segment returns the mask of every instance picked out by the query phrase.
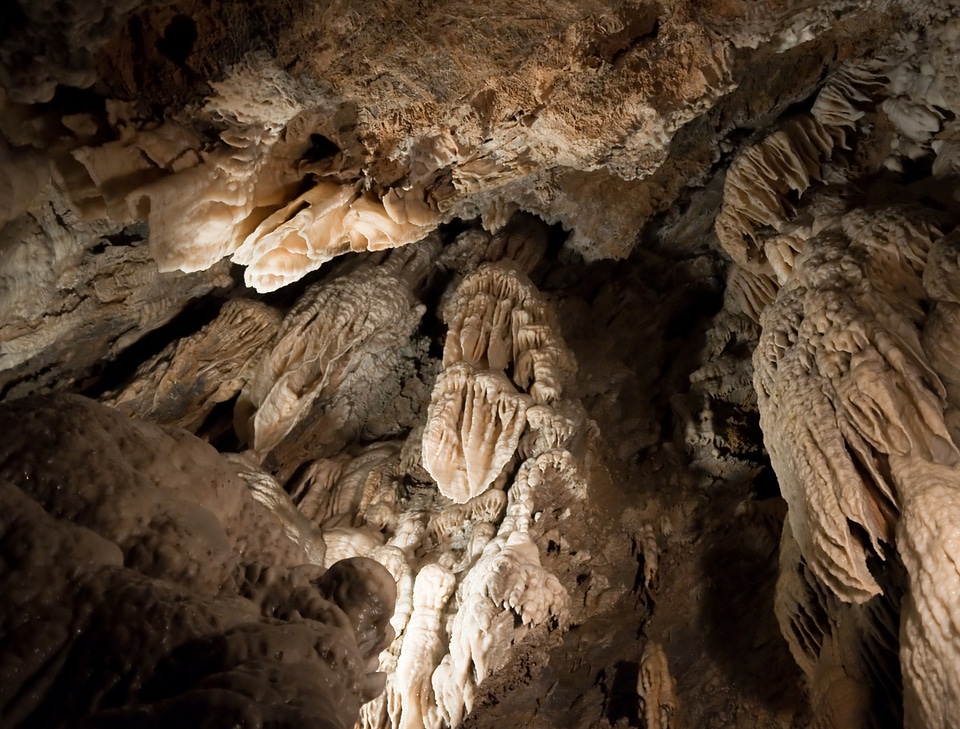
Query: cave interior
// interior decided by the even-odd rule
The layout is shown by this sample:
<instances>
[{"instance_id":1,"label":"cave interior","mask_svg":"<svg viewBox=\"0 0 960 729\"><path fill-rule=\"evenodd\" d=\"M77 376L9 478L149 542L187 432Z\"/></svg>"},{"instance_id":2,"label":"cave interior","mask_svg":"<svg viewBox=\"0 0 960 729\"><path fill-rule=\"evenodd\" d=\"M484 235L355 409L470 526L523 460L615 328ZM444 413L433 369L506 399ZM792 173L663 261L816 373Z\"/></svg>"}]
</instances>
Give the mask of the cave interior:
<instances>
[{"instance_id":1,"label":"cave interior","mask_svg":"<svg viewBox=\"0 0 960 729\"><path fill-rule=\"evenodd\" d=\"M216 0L6 0L0 4L0 581L0 727L362 729L960 728L960 17L952 0L444 0Z\"/></svg>"}]
</instances>

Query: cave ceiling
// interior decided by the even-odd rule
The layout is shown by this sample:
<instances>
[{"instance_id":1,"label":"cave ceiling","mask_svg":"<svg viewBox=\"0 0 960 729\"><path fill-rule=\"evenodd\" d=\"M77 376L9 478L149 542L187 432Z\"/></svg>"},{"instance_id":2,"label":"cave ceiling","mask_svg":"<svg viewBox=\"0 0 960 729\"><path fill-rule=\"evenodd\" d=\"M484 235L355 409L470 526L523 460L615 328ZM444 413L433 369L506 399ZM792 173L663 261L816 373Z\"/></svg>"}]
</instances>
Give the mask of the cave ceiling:
<instances>
[{"instance_id":1,"label":"cave ceiling","mask_svg":"<svg viewBox=\"0 0 960 729\"><path fill-rule=\"evenodd\" d=\"M9 0L0 7L0 703L0 727L357 727L361 729L791 727L960 727L960 19L949 0L551 0L547 2L232 0L209 2Z\"/></svg>"}]
</instances>

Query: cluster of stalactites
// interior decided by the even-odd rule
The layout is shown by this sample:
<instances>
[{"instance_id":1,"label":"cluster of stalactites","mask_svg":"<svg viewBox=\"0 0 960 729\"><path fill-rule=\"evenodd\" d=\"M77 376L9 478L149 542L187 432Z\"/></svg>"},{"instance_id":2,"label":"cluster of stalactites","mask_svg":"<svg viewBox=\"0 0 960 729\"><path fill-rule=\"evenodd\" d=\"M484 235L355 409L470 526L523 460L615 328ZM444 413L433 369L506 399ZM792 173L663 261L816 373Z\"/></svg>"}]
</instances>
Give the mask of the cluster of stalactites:
<instances>
[{"instance_id":1,"label":"cluster of stalactites","mask_svg":"<svg viewBox=\"0 0 960 729\"><path fill-rule=\"evenodd\" d=\"M833 224L846 205L828 193L810 200L811 192L824 193L824 185L841 184L886 168L900 172L906 163L931 158L933 177L950 178L960 170L960 129L944 110L960 114L960 97L954 91L960 70L950 51L960 36L960 23L954 21L930 28L928 37L903 32L880 58L847 62L831 75L814 99L810 112L784 121L774 132L738 153L725 175L722 204L714 225L718 240L737 266L749 272L734 284L745 293L743 312L756 321L769 298L766 292L784 285L807 239Z\"/></svg>"},{"instance_id":2,"label":"cluster of stalactites","mask_svg":"<svg viewBox=\"0 0 960 729\"><path fill-rule=\"evenodd\" d=\"M553 315L530 280L507 262L485 264L466 277L444 309L449 328L444 349L444 368L433 390L423 442L423 463L444 495L461 503L487 490L514 455L526 424L528 407L556 402L562 395L563 383L574 372L574 362L560 336Z\"/></svg>"},{"instance_id":3,"label":"cluster of stalactites","mask_svg":"<svg viewBox=\"0 0 960 729\"><path fill-rule=\"evenodd\" d=\"M813 117L801 117L787 122L760 143L746 149L729 167L724 185L723 204L715 222L715 229L721 244L737 263L747 267L759 267L763 240L757 230L762 227L777 229L794 215L787 197L791 193L804 193L812 182L823 178L823 162L832 156L835 141L823 125Z\"/></svg>"},{"instance_id":4,"label":"cluster of stalactites","mask_svg":"<svg viewBox=\"0 0 960 729\"><path fill-rule=\"evenodd\" d=\"M754 358L756 388L765 443L789 508L787 519L810 584L822 585L828 615L815 640L803 621L812 608L788 605L784 613L800 659L808 668L833 659L826 655L859 612L843 604L864 605L863 616L877 611L883 588L869 562L886 558L892 548L906 569L906 590L900 620L900 660L904 686L904 723L913 727L948 727L960 708L957 632L960 614L953 596L960 587L960 573L956 568L956 525L960 523L960 502L956 490L960 453L951 434L957 369L949 354L959 330L953 326L958 255L954 235L942 236L937 212L907 207L851 210L808 240L787 281L761 317L762 334ZM862 646L869 648L871 637L865 633Z\"/></svg>"},{"instance_id":5,"label":"cluster of stalactites","mask_svg":"<svg viewBox=\"0 0 960 729\"><path fill-rule=\"evenodd\" d=\"M830 185L886 169L901 172L905 163L929 162L934 177L950 181L958 169L955 125L944 111L960 112L955 55L960 25L955 20L922 33L903 33L881 60L847 64L831 76L814 101L810 115L791 122L738 157L727 176L723 205L716 222L717 235L735 262L727 294L730 307L762 325L754 360L755 382L765 442L789 508L788 520L798 557L781 577L780 618L800 664L807 670L823 717L845 705L846 717L871 713L857 682L872 684L877 696L896 684L882 655L899 598L885 593L872 567L893 550L906 569L906 591L899 620L904 724L915 727L951 727L959 708L956 636L960 621L953 597L960 579L953 542L960 506L949 483L956 483L958 429L956 345L960 324L950 282L958 259L952 237L940 234L941 215L902 207L851 211L843 187ZM815 606L795 602L812 585L820 592ZM942 183L935 193L947 202L956 189ZM795 589L797 559L804 584Z\"/></svg>"},{"instance_id":6,"label":"cluster of stalactites","mask_svg":"<svg viewBox=\"0 0 960 729\"><path fill-rule=\"evenodd\" d=\"M388 674L385 695L364 707L361 723L367 727L456 726L475 704L481 684L510 660L511 648L533 632L563 628L569 616L568 584L554 573L544 548L565 519L576 518L588 494L581 462L592 427L578 403L562 398L560 389L573 371L573 360L554 329L544 337L524 330L554 321L529 279L505 262L492 267L495 274L511 278L496 291L509 303L498 311L517 309L517 347L537 347L526 386L545 379L556 389L551 401L539 403L517 387L512 349L502 369L477 369L466 361L451 362L438 380L435 411L457 410L457 448L463 448L463 468L473 481L492 481L460 504L439 492L423 464L422 444L431 422L418 424L405 441L378 442L303 464L285 488L259 464L300 440L317 412L337 411L339 401L359 383L379 381L378 357L408 341L423 312L414 293L438 263L467 281L464 291L484 290L476 281L492 271L474 275L480 260L507 255L530 271L545 249L545 228L526 218L494 236L475 229L442 257L436 237L340 268L331 277L309 287L283 318L272 307L243 300L229 301L214 322L148 362L133 385L110 397L131 412L174 421L191 402L207 407L238 394L234 426L250 450L228 458L250 493L289 542L300 546L314 563L328 567L340 560L363 556L384 564L397 586L397 608L390 623L396 638L380 656L380 669ZM152 381L173 396L170 403L159 403L146 395ZM184 392L165 384L173 372L183 377ZM484 459L505 438L508 446L489 463ZM225 327L241 327L227 344L221 341ZM504 433L489 428L490 412L496 413ZM519 408L511 420L510 402Z\"/></svg>"},{"instance_id":7,"label":"cluster of stalactites","mask_svg":"<svg viewBox=\"0 0 960 729\"><path fill-rule=\"evenodd\" d=\"M73 118L69 125L78 129L73 148L51 159L51 174L81 216L92 219L109 218L120 224L146 218L150 224L150 250L161 271L203 271L226 257L245 267L245 283L263 294L296 281L338 255L359 251L374 251L401 246L422 239L440 223L435 203L428 200L421 184L374 194L355 172L339 174L337 165L312 163L309 154L318 98L265 57L253 53L216 84L203 109L204 121L219 129L219 141L214 145L191 128L171 120L158 123L139 118L132 105L107 102L112 140L104 143L97 118ZM0 223L20 212L42 182L24 173L20 184L0 186ZM18 169L32 160L1 145L0 156Z\"/></svg>"},{"instance_id":8,"label":"cluster of stalactites","mask_svg":"<svg viewBox=\"0 0 960 729\"><path fill-rule=\"evenodd\" d=\"M745 315L757 323L763 311L774 299L780 287L789 276L795 259L813 232L814 221L825 216L798 216L795 199L829 176L828 162L833 158L835 148L842 145L847 125L859 117L838 112L832 115L821 113L816 113L791 119L760 142L743 150L728 169L724 183L722 204L713 226L721 245L734 261L727 285L725 308ZM817 98L830 100L829 109L848 94L860 94L856 86L842 84L827 86Z\"/></svg>"},{"instance_id":9,"label":"cluster of stalactites","mask_svg":"<svg viewBox=\"0 0 960 729\"><path fill-rule=\"evenodd\" d=\"M882 555L881 541L892 542L901 496L880 460L915 452L941 455L954 448L943 425L943 390L921 347L918 333L920 279L927 252L940 231L910 217L907 211L849 212L838 224L810 240L791 277L761 318L762 332L754 358L756 386L765 441L790 510L795 536L812 571L844 600L863 601L880 591L866 564L867 552ZM866 543L850 525L863 530Z\"/></svg>"},{"instance_id":10,"label":"cluster of stalactites","mask_svg":"<svg viewBox=\"0 0 960 729\"><path fill-rule=\"evenodd\" d=\"M384 696L363 707L360 725L367 729L456 727L476 704L481 684L510 661L511 650L533 630L566 625L569 614L568 588L547 568L540 545L567 519L575 517L588 495L587 480L574 454L590 425L571 404L563 415L544 405L529 407L532 415L518 448L526 458L513 475L502 475L490 489L458 505L418 480L430 478L420 467L416 449L389 443L372 445L353 458L347 456L314 463L293 490L299 509L316 523L335 525L324 529L328 560L361 554L381 561L397 579L397 610L391 623L397 638L380 656L380 669L388 674ZM420 441L416 430L408 440Z\"/></svg>"},{"instance_id":11,"label":"cluster of stalactites","mask_svg":"<svg viewBox=\"0 0 960 729\"><path fill-rule=\"evenodd\" d=\"M854 171L852 142L865 124L869 128L887 91L889 61L858 61L845 64L835 72L817 94L809 113L789 118L759 142L743 149L730 165L724 181L722 205L713 226L720 244L734 261L729 287L735 309L758 322L763 309L773 300L779 288L790 278L796 257L802 252L806 240L828 227L846 207L840 195L826 186L845 183ZM880 167L878 158L867 172Z\"/></svg>"},{"instance_id":12,"label":"cluster of stalactites","mask_svg":"<svg viewBox=\"0 0 960 729\"><path fill-rule=\"evenodd\" d=\"M517 388L530 394L534 402L541 404L555 401L562 395L563 383L570 375L573 368L572 359L561 339L552 312L531 281L511 264L502 262L483 265L475 272L465 278L445 308L444 317L448 326L443 358L444 367L463 361L478 369L511 372L510 376Z\"/></svg>"},{"instance_id":13,"label":"cluster of stalactites","mask_svg":"<svg viewBox=\"0 0 960 729\"><path fill-rule=\"evenodd\" d=\"M476 231L440 256L440 264L464 276L445 310L457 322L458 342L468 342L470 326L488 333L483 345L473 345L473 362L461 350L439 375L426 421L401 442L384 442L310 463L289 487L300 513L323 528L327 560L363 555L382 562L397 581L397 608L391 624L397 637L380 656L380 669L388 674L384 696L363 707L361 726L371 729L456 727L476 704L481 684L510 661L512 649L532 632L565 627L569 617L568 587L550 568L542 547L564 520L577 517L587 497L587 480L581 463L594 428L579 405L562 397L562 387L573 370L573 361L555 328L538 338L523 333L524 327L556 324L532 283L511 264L480 265L478 260L510 249L526 260L531 252L542 251L541 241L532 240L533 247L511 238L536 232L526 223L506 229L501 238ZM554 392L549 402L539 402L518 387L510 324L516 320L518 357L534 345L539 349L525 387L549 375ZM482 295L491 304L487 310L474 306L472 320L454 313ZM435 487L435 481L458 484L463 490L451 494ZM497 341L507 353L489 355ZM551 374L550 366L564 368L560 374Z\"/></svg>"},{"instance_id":14,"label":"cluster of stalactites","mask_svg":"<svg viewBox=\"0 0 960 729\"><path fill-rule=\"evenodd\" d=\"M284 203L284 194L295 182L289 179L282 189L265 185L261 178L271 179L279 175L258 174L258 168L273 166L272 159L258 160L267 153L258 148L257 159L247 159L253 152L230 150L212 156L197 166L173 174L131 193L130 200L145 201L151 228L151 249L161 270L195 271L207 268L225 256L245 267L245 284L264 294L298 280L337 256L350 252L375 251L402 246L422 239L437 226L438 216L425 204L414 212L410 204L401 209L367 192L361 192L357 183L341 183L323 179L315 180L309 189ZM274 211L262 218L263 210Z\"/></svg>"},{"instance_id":15,"label":"cluster of stalactites","mask_svg":"<svg viewBox=\"0 0 960 729\"><path fill-rule=\"evenodd\" d=\"M231 257L233 262L246 266L245 282L260 292L271 291L297 280L333 258L348 252L375 251L402 246L420 240L437 226L437 215L425 205L415 214L408 214L409 206L401 209L377 199L369 193L359 194L356 185L345 185L321 180L312 188L267 218L248 235Z\"/></svg>"}]
</instances>

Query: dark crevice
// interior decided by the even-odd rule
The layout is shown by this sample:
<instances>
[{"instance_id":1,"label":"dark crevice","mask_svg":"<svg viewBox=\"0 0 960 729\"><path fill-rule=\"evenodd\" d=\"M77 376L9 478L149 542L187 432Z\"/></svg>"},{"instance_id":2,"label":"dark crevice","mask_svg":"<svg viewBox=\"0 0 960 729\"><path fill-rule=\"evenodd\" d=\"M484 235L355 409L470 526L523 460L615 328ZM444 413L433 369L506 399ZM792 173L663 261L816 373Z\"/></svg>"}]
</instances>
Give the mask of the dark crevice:
<instances>
[{"instance_id":1,"label":"dark crevice","mask_svg":"<svg viewBox=\"0 0 960 729\"><path fill-rule=\"evenodd\" d=\"M81 394L96 399L100 397L106 392L130 381L139 365L151 359L158 354L169 344L198 331L216 318L223 303L222 296L213 295L196 300L187 305L182 312L166 324L147 333L120 353L115 359L102 365L98 372L94 373L92 381Z\"/></svg>"},{"instance_id":2,"label":"dark crevice","mask_svg":"<svg viewBox=\"0 0 960 729\"><path fill-rule=\"evenodd\" d=\"M180 14L175 16L165 28L162 39L157 44L157 48L163 55L176 64L180 65L184 64L191 53L198 38L196 24L190 17Z\"/></svg>"},{"instance_id":3,"label":"dark crevice","mask_svg":"<svg viewBox=\"0 0 960 729\"><path fill-rule=\"evenodd\" d=\"M3 20L0 24L0 43L5 41L28 25L29 21L20 4L17 0L0 0L0 16Z\"/></svg>"},{"instance_id":4,"label":"dark crevice","mask_svg":"<svg viewBox=\"0 0 960 729\"><path fill-rule=\"evenodd\" d=\"M310 146L304 156L304 161L309 162L317 162L334 156L342 150L332 140L321 134L315 133L310 135Z\"/></svg>"},{"instance_id":5,"label":"dark crevice","mask_svg":"<svg viewBox=\"0 0 960 729\"><path fill-rule=\"evenodd\" d=\"M640 668L637 662L623 660L615 662L613 680L606 694L606 717L611 725L623 726L622 722L625 718L627 727L642 727L638 713L639 703L637 688Z\"/></svg>"},{"instance_id":6,"label":"dark crevice","mask_svg":"<svg viewBox=\"0 0 960 729\"><path fill-rule=\"evenodd\" d=\"M754 495L756 500L760 501L775 498L779 498L781 494L778 480L774 471L771 465L767 462L753 481Z\"/></svg>"}]
</instances>

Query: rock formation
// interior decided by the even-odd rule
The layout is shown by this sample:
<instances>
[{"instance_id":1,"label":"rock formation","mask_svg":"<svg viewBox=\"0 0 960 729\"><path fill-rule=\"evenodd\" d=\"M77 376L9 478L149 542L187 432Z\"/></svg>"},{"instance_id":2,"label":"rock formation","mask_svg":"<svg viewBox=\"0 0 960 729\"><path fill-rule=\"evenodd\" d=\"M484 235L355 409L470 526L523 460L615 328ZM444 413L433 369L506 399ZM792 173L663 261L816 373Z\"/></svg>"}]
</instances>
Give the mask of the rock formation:
<instances>
[{"instance_id":1,"label":"rock formation","mask_svg":"<svg viewBox=\"0 0 960 729\"><path fill-rule=\"evenodd\" d=\"M956 727L960 721L960 545L960 323L960 24L951 0L863 2L557 0L528 7L512 3L190 2L12 2L0 28L0 639L0 726L256 725L428 729L463 727Z\"/></svg>"},{"instance_id":2,"label":"rock formation","mask_svg":"<svg viewBox=\"0 0 960 729\"><path fill-rule=\"evenodd\" d=\"M230 465L209 445L186 432L136 421L78 395L25 398L3 406L0 418L6 438L0 458L0 482L3 488L3 630L4 722L13 725L161 726L182 722L218 727L224 721L272 722L290 726L338 726L333 716L348 717L382 689L383 675L375 672L377 652L389 642L395 585L387 570L373 560L341 560L326 572L310 557L323 556L322 536L316 530L314 546L287 539L277 518L256 501Z\"/></svg>"}]
</instances>

